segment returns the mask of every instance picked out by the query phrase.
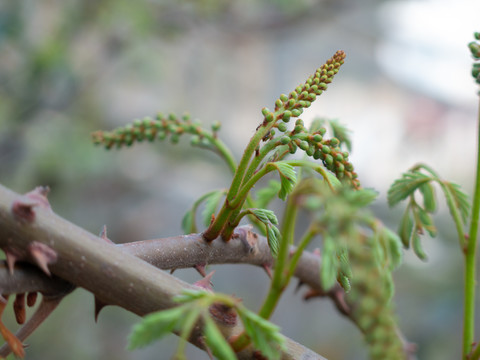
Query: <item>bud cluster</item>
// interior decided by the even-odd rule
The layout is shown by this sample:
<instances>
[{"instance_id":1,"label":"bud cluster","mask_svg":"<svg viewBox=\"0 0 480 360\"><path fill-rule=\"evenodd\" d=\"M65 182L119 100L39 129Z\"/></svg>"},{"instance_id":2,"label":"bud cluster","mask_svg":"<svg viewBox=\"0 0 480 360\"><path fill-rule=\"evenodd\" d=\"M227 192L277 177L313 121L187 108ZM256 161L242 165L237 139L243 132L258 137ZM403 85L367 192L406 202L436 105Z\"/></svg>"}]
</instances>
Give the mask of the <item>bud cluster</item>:
<instances>
[{"instance_id":1,"label":"bud cluster","mask_svg":"<svg viewBox=\"0 0 480 360\"><path fill-rule=\"evenodd\" d=\"M191 139L192 145L210 147L210 142L209 138L216 137L216 133L220 128L220 124L215 122L212 126L212 133L209 133L202 129L198 121L191 121L190 116L186 115L180 118L172 114L165 116L159 113L155 119L148 117L136 120L131 124L121 127L109 132L103 131L92 132L93 142L97 145L103 144L107 150L115 146L119 148L123 146L130 146L136 142L140 142L147 140L151 142L157 139L164 140L169 136L172 143L176 144L184 133L194 135Z\"/></svg>"},{"instance_id":2,"label":"bud cluster","mask_svg":"<svg viewBox=\"0 0 480 360\"><path fill-rule=\"evenodd\" d=\"M469 43L469 46L470 50L475 62L474 62L472 70L472 75L476 81L477 84L480 84L480 42L479 44L480 36L480 32L475 32L474 35L476 41Z\"/></svg>"},{"instance_id":3,"label":"bud cluster","mask_svg":"<svg viewBox=\"0 0 480 360\"><path fill-rule=\"evenodd\" d=\"M264 116L264 125L276 120L280 120L288 124L291 117L298 117L303 113L303 109L310 107L312 102L327 89L328 84L330 84L344 62L346 55L344 51L339 50L324 64L312 75L307 79L305 83L298 86L288 95L283 94L275 101L275 112L271 112L268 108L263 108L262 112Z\"/></svg>"},{"instance_id":4,"label":"bud cluster","mask_svg":"<svg viewBox=\"0 0 480 360\"><path fill-rule=\"evenodd\" d=\"M312 102L327 89L328 84L332 82L333 78L338 72L345 59L345 52L339 50L308 78L305 83L300 85L288 95L283 94L275 101L275 111L271 112L268 108L262 108L264 119L263 126L268 126L273 123L272 128L262 140L267 141L277 141L279 145L288 145L288 151L293 155L299 147L309 156L322 161L326 168L336 174L339 179L349 180L356 189L360 187L357 175L353 170L353 166L348 160L348 152L343 151L340 147L340 141L336 138L324 139L326 128L321 128L313 134L306 129L302 120L298 118L302 113L304 109L310 107ZM292 131L288 132L287 124L293 118L297 118ZM275 128L284 134L275 139Z\"/></svg>"},{"instance_id":5,"label":"bud cluster","mask_svg":"<svg viewBox=\"0 0 480 360\"><path fill-rule=\"evenodd\" d=\"M370 358L374 360L387 359L405 359L403 344L398 332L392 306L391 295L392 279L384 274L382 269L378 266L370 247L372 238L366 238L366 243L358 242L352 242L349 247L349 257L354 275L352 279L351 290L346 295L346 300L352 311L351 316L362 332L369 347Z\"/></svg>"},{"instance_id":6,"label":"bud cluster","mask_svg":"<svg viewBox=\"0 0 480 360\"><path fill-rule=\"evenodd\" d=\"M346 180L351 182L354 188L359 188L360 184L357 175L351 163L348 159L349 153L341 148L340 141L336 138L324 139L326 129L323 127L312 133L304 126L304 122L300 119L297 119L293 129L288 133L281 122L276 127L285 134L279 137L278 141L282 145L288 145L288 149L289 153L294 154L299 148L305 152L308 156L312 157L316 160L320 160L326 168L335 174L337 178Z\"/></svg>"}]
</instances>

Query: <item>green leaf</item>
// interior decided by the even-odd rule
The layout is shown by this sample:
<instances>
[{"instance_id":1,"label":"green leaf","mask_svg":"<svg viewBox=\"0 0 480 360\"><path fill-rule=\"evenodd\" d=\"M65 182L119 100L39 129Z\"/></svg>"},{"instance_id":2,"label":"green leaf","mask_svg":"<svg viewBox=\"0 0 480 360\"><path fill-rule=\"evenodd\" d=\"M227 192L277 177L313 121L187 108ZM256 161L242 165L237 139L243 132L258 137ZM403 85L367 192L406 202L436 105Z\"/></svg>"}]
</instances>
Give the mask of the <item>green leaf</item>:
<instances>
[{"instance_id":1,"label":"green leaf","mask_svg":"<svg viewBox=\"0 0 480 360\"><path fill-rule=\"evenodd\" d=\"M402 242L399 236L389 229L383 226L381 236L382 241L386 244L387 251L390 261L390 269L393 270L398 267L401 263L403 259Z\"/></svg>"},{"instance_id":2,"label":"green leaf","mask_svg":"<svg viewBox=\"0 0 480 360\"><path fill-rule=\"evenodd\" d=\"M417 189L422 185L432 180L432 178L428 176L418 172L410 172L402 174L402 178L396 180L392 185L388 191L387 195L389 206L393 206L395 205L409 196Z\"/></svg>"},{"instance_id":3,"label":"green leaf","mask_svg":"<svg viewBox=\"0 0 480 360\"><path fill-rule=\"evenodd\" d=\"M157 312L146 316L138 323L134 327L130 336L128 348L130 350L148 345L155 340L160 339L166 335L170 334L177 326L181 319L184 315L186 310L184 306L180 306Z\"/></svg>"},{"instance_id":4,"label":"green leaf","mask_svg":"<svg viewBox=\"0 0 480 360\"><path fill-rule=\"evenodd\" d=\"M435 193L433 186L429 183L423 183L419 188L419 189L423 196L424 207L427 212L431 213L435 212L436 208L436 204Z\"/></svg>"},{"instance_id":5,"label":"green leaf","mask_svg":"<svg viewBox=\"0 0 480 360\"><path fill-rule=\"evenodd\" d=\"M189 234L198 232L196 226L195 227L194 214L194 210L190 209L184 216L181 223L182 230L185 234Z\"/></svg>"},{"instance_id":6,"label":"green leaf","mask_svg":"<svg viewBox=\"0 0 480 360\"><path fill-rule=\"evenodd\" d=\"M259 208L266 208L270 202L274 199L280 190L281 189L281 185L279 181L275 180L270 180L268 186L265 187L261 189L256 192L257 201L256 206Z\"/></svg>"},{"instance_id":7,"label":"green leaf","mask_svg":"<svg viewBox=\"0 0 480 360\"><path fill-rule=\"evenodd\" d=\"M331 172L327 170L326 169L323 173L322 171L322 175L325 179L326 176L328 178L324 180L327 181L336 189L340 188L342 185L341 181L336 177L336 175Z\"/></svg>"},{"instance_id":8,"label":"green leaf","mask_svg":"<svg viewBox=\"0 0 480 360\"><path fill-rule=\"evenodd\" d=\"M319 118L317 117L316 119L315 117L311 124L309 130L310 133L314 133L319 131L324 125L325 123L325 119Z\"/></svg>"},{"instance_id":9,"label":"green leaf","mask_svg":"<svg viewBox=\"0 0 480 360\"><path fill-rule=\"evenodd\" d=\"M348 151L351 151L352 145L350 136L351 132L348 128L338 122L338 120L334 119L333 120L329 120L329 124L332 130L333 136L339 140L341 144L343 143L347 147Z\"/></svg>"},{"instance_id":10,"label":"green leaf","mask_svg":"<svg viewBox=\"0 0 480 360\"><path fill-rule=\"evenodd\" d=\"M204 226L208 227L210 224L212 217L213 214L215 214L217 208L225 192L224 190L217 190L210 192L207 197L204 198L205 202L205 206L203 211L202 212L202 218Z\"/></svg>"},{"instance_id":11,"label":"green leaf","mask_svg":"<svg viewBox=\"0 0 480 360\"><path fill-rule=\"evenodd\" d=\"M278 221L273 211L265 209L249 209L256 218L266 225L270 223L274 224L278 224Z\"/></svg>"},{"instance_id":12,"label":"green leaf","mask_svg":"<svg viewBox=\"0 0 480 360\"><path fill-rule=\"evenodd\" d=\"M276 258L278 253L279 247L279 242L281 238L281 234L277 227L274 225L267 225L267 241L273 257Z\"/></svg>"},{"instance_id":13,"label":"green leaf","mask_svg":"<svg viewBox=\"0 0 480 360\"><path fill-rule=\"evenodd\" d=\"M205 290L201 289L183 289L181 294L174 297L173 300L174 301L178 303L186 303L198 300L207 297L211 295L211 293Z\"/></svg>"},{"instance_id":14,"label":"green leaf","mask_svg":"<svg viewBox=\"0 0 480 360\"><path fill-rule=\"evenodd\" d=\"M337 275L338 263L336 260L336 249L334 241L329 235L325 235L323 242L323 248L320 267L320 272L322 288L326 291L333 287L336 281Z\"/></svg>"},{"instance_id":15,"label":"green leaf","mask_svg":"<svg viewBox=\"0 0 480 360\"><path fill-rule=\"evenodd\" d=\"M214 356L215 356L219 359L226 360L236 360L237 358L234 352L227 342L222 334L214 322L209 316L204 317L204 331L205 339L206 343L211 350Z\"/></svg>"},{"instance_id":16,"label":"green leaf","mask_svg":"<svg viewBox=\"0 0 480 360\"><path fill-rule=\"evenodd\" d=\"M295 171L293 167L289 164L285 162L279 162L269 163L277 169L279 173L281 182L281 187L278 195L280 199L285 200L287 195L292 191L295 185L297 180Z\"/></svg>"},{"instance_id":17,"label":"green leaf","mask_svg":"<svg viewBox=\"0 0 480 360\"><path fill-rule=\"evenodd\" d=\"M421 240L419 234L416 232L415 231L412 237L412 246L415 253L421 260L427 260L427 258L426 253L425 253L421 244Z\"/></svg>"},{"instance_id":18,"label":"green leaf","mask_svg":"<svg viewBox=\"0 0 480 360\"><path fill-rule=\"evenodd\" d=\"M433 223L433 219L432 218L425 210L420 207L417 207L417 211L419 219L420 219L422 228L424 228L428 232L431 237L435 237L437 233L436 228Z\"/></svg>"},{"instance_id":19,"label":"green leaf","mask_svg":"<svg viewBox=\"0 0 480 360\"><path fill-rule=\"evenodd\" d=\"M449 182L445 182L444 184L452 194L456 206L459 210L465 225L467 223L471 205L467 194L462 191L460 186L457 184Z\"/></svg>"},{"instance_id":20,"label":"green leaf","mask_svg":"<svg viewBox=\"0 0 480 360\"><path fill-rule=\"evenodd\" d=\"M280 351L285 348L285 338L280 334L278 326L243 307L238 307L238 313L244 325L245 331L252 341L255 348L261 351L262 355L269 359L280 359Z\"/></svg>"},{"instance_id":21,"label":"green leaf","mask_svg":"<svg viewBox=\"0 0 480 360\"><path fill-rule=\"evenodd\" d=\"M398 232L400 236L401 241L407 250L410 246L410 242L413 230L413 224L412 217L410 211L410 207L407 207L405 210L400 223Z\"/></svg>"},{"instance_id":22,"label":"green leaf","mask_svg":"<svg viewBox=\"0 0 480 360\"><path fill-rule=\"evenodd\" d=\"M352 190L347 188L347 191L345 192L345 196L348 202L358 208L366 207L372 203L378 197L378 192L372 189L366 189Z\"/></svg>"}]
</instances>

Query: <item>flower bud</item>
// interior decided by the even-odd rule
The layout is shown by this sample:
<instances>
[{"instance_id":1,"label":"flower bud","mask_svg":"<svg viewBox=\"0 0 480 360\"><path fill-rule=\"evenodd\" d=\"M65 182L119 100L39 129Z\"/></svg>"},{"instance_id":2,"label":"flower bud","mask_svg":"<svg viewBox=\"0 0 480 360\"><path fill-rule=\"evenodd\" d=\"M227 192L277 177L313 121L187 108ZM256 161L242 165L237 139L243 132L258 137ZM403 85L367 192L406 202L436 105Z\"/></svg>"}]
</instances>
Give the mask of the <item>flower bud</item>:
<instances>
[{"instance_id":1,"label":"flower bud","mask_svg":"<svg viewBox=\"0 0 480 360\"><path fill-rule=\"evenodd\" d=\"M277 124L277 127L279 131L284 132L287 130L287 125L285 123L281 122Z\"/></svg>"},{"instance_id":2,"label":"flower bud","mask_svg":"<svg viewBox=\"0 0 480 360\"><path fill-rule=\"evenodd\" d=\"M292 110L292 114L294 117L298 117L299 116L303 113L303 109L299 108L298 109L294 109Z\"/></svg>"},{"instance_id":3,"label":"flower bud","mask_svg":"<svg viewBox=\"0 0 480 360\"><path fill-rule=\"evenodd\" d=\"M194 146L199 145L201 141L200 137L197 135L194 136L193 135L190 141L190 144Z\"/></svg>"},{"instance_id":4,"label":"flower bud","mask_svg":"<svg viewBox=\"0 0 480 360\"><path fill-rule=\"evenodd\" d=\"M214 122L211 126L213 132L216 132L220 130L221 128L221 123L219 121L215 121L217 122Z\"/></svg>"},{"instance_id":5,"label":"flower bud","mask_svg":"<svg viewBox=\"0 0 480 360\"><path fill-rule=\"evenodd\" d=\"M292 114L291 111L287 110L283 113L283 115L282 120L286 123L290 121L290 118Z\"/></svg>"},{"instance_id":6,"label":"flower bud","mask_svg":"<svg viewBox=\"0 0 480 360\"><path fill-rule=\"evenodd\" d=\"M330 154L331 150L329 146L325 145L324 144L321 148L322 152L326 154ZM333 162L333 157L332 160Z\"/></svg>"},{"instance_id":7,"label":"flower bud","mask_svg":"<svg viewBox=\"0 0 480 360\"><path fill-rule=\"evenodd\" d=\"M313 136L313 140L316 142L321 142L323 138L320 134L316 134L314 135Z\"/></svg>"},{"instance_id":8,"label":"flower bud","mask_svg":"<svg viewBox=\"0 0 480 360\"><path fill-rule=\"evenodd\" d=\"M282 136L280 139L281 144L286 145L291 141L290 137L289 137L285 135L286 136Z\"/></svg>"},{"instance_id":9,"label":"flower bud","mask_svg":"<svg viewBox=\"0 0 480 360\"><path fill-rule=\"evenodd\" d=\"M154 141L155 137L155 132L150 128L149 128L145 130L145 136L150 142Z\"/></svg>"},{"instance_id":10,"label":"flower bud","mask_svg":"<svg viewBox=\"0 0 480 360\"><path fill-rule=\"evenodd\" d=\"M274 121L275 117L273 113L272 112L268 112L265 116L265 120L268 122L270 122Z\"/></svg>"},{"instance_id":11,"label":"flower bud","mask_svg":"<svg viewBox=\"0 0 480 360\"><path fill-rule=\"evenodd\" d=\"M334 137L334 139L333 137L330 141L330 145L333 147L334 147L338 146L340 142L339 141L338 139Z\"/></svg>"},{"instance_id":12,"label":"flower bud","mask_svg":"<svg viewBox=\"0 0 480 360\"><path fill-rule=\"evenodd\" d=\"M275 102L275 106L277 110L278 109L282 107L283 105L282 101L279 99L278 98Z\"/></svg>"},{"instance_id":13,"label":"flower bud","mask_svg":"<svg viewBox=\"0 0 480 360\"><path fill-rule=\"evenodd\" d=\"M309 143L306 141L301 141L299 145L300 148L305 151L308 150L309 146Z\"/></svg>"},{"instance_id":14,"label":"flower bud","mask_svg":"<svg viewBox=\"0 0 480 360\"><path fill-rule=\"evenodd\" d=\"M152 126L152 124L153 120L149 117L145 117L144 119L143 117L142 124L143 126L148 128Z\"/></svg>"},{"instance_id":15,"label":"flower bud","mask_svg":"<svg viewBox=\"0 0 480 360\"><path fill-rule=\"evenodd\" d=\"M325 157L325 160L324 160L327 165L327 166L331 166L333 163L333 157L329 154L328 153Z\"/></svg>"},{"instance_id":16,"label":"flower bud","mask_svg":"<svg viewBox=\"0 0 480 360\"><path fill-rule=\"evenodd\" d=\"M280 100L283 102L287 102L288 100L288 96L284 94L281 94L280 96Z\"/></svg>"},{"instance_id":17,"label":"flower bud","mask_svg":"<svg viewBox=\"0 0 480 360\"><path fill-rule=\"evenodd\" d=\"M321 150L316 150L313 155L313 158L317 160L320 159L322 159L323 160L325 155L323 153Z\"/></svg>"}]
</instances>

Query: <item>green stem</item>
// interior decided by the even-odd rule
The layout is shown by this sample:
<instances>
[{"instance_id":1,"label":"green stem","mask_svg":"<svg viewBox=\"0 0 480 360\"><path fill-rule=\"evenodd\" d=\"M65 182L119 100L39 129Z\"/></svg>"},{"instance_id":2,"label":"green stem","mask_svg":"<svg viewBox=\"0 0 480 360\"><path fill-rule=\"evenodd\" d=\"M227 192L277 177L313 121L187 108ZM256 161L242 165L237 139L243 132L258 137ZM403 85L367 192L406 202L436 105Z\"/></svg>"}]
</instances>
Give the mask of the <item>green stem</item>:
<instances>
[{"instance_id":1,"label":"green stem","mask_svg":"<svg viewBox=\"0 0 480 360\"><path fill-rule=\"evenodd\" d=\"M259 152L254 158L246 171L244 178L244 182L253 176L253 175L259 166L262 161L275 147L280 146L282 145L278 139L276 139L271 140L262 147Z\"/></svg>"},{"instance_id":2,"label":"green stem","mask_svg":"<svg viewBox=\"0 0 480 360\"><path fill-rule=\"evenodd\" d=\"M479 115L478 124L477 153L476 176L473 204L471 216L471 221L468 241L465 253L465 277L464 300L464 318L463 341L463 358L466 359L472 348L472 345L474 341L474 318L475 310L476 262L475 258L479 220L480 210L480 106L479 108L478 117Z\"/></svg>"},{"instance_id":3,"label":"green stem","mask_svg":"<svg viewBox=\"0 0 480 360\"><path fill-rule=\"evenodd\" d=\"M315 226L311 225L303 237L300 241L298 246L290 261L289 266L289 270L287 274L287 283L293 275L298 262L300 259L303 252L310 242L316 236L318 232Z\"/></svg>"},{"instance_id":4,"label":"green stem","mask_svg":"<svg viewBox=\"0 0 480 360\"><path fill-rule=\"evenodd\" d=\"M266 125L262 125L259 129L253 136L247 146L238 166L226 197L225 202L214 221L210 226L202 235L208 240L214 240L222 231L235 209L230 203L237 198L240 187L241 187L244 176L251 158L263 137L265 136L274 124L273 120L272 123Z\"/></svg>"},{"instance_id":5,"label":"green stem","mask_svg":"<svg viewBox=\"0 0 480 360\"><path fill-rule=\"evenodd\" d=\"M295 203L295 196L289 196L286 206L281 233L282 233L282 237L277 258L275 264L274 272L269 291L259 312L260 316L266 319L269 319L275 309L284 289L289 283L286 281L285 272L289 255L289 251L290 245L293 241L296 217L298 212L298 208Z\"/></svg>"},{"instance_id":6,"label":"green stem","mask_svg":"<svg viewBox=\"0 0 480 360\"><path fill-rule=\"evenodd\" d=\"M218 152L218 153L226 162L233 174L235 174L237 167L237 165L233 155L225 144L225 143L220 140L212 134L204 133L203 135L214 145Z\"/></svg>"}]
</instances>

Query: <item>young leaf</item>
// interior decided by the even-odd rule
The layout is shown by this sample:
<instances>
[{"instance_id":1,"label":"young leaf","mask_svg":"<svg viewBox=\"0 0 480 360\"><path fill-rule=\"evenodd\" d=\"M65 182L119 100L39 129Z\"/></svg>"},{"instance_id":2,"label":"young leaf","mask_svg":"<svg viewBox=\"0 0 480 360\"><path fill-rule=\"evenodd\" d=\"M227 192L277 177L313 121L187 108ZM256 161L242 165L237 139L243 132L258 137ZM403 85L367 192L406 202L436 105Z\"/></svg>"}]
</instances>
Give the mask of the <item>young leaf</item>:
<instances>
[{"instance_id":1,"label":"young leaf","mask_svg":"<svg viewBox=\"0 0 480 360\"><path fill-rule=\"evenodd\" d=\"M196 233L197 229L195 225L194 216L194 210L190 209L184 216L181 223L182 231L186 234Z\"/></svg>"},{"instance_id":2,"label":"young leaf","mask_svg":"<svg viewBox=\"0 0 480 360\"><path fill-rule=\"evenodd\" d=\"M130 336L128 348L130 350L148 345L155 340L157 340L171 333L177 326L181 319L184 315L186 310L184 306L179 306L170 309L161 311L145 316L139 323L135 325Z\"/></svg>"},{"instance_id":3,"label":"young leaf","mask_svg":"<svg viewBox=\"0 0 480 360\"><path fill-rule=\"evenodd\" d=\"M372 189L361 189L353 191L347 188L349 190L345 192L345 196L349 203L358 208L365 207L369 205L375 200L379 193Z\"/></svg>"},{"instance_id":4,"label":"young leaf","mask_svg":"<svg viewBox=\"0 0 480 360\"><path fill-rule=\"evenodd\" d=\"M435 226L434 226L432 217L423 209L420 207L415 208L417 209L418 216L421 222L421 226L428 232L431 237L435 237L437 232Z\"/></svg>"},{"instance_id":5,"label":"young leaf","mask_svg":"<svg viewBox=\"0 0 480 360\"><path fill-rule=\"evenodd\" d=\"M265 209L251 209L251 211L258 219L259 220L266 225L269 223L271 223L275 225L279 223L273 211Z\"/></svg>"},{"instance_id":6,"label":"young leaf","mask_svg":"<svg viewBox=\"0 0 480 360\"><path fill-rule=\"evenodd\" d=\"M429 176L423 174L418 172L410 172L402 174L402 178L398 179L393 183L388 191L387 195L389 206L393 206L395 205L409 196L418 188L422 185L432 180Z\"/></svg>"},{"instance_id":7,"label":"young leaf","mask_svg":"<svg viewBox=\"0 0 480 360\"><path fill-rule=\"evenodd\" d=\"M211 350L214 356L215 356L219 359L226 360L236 360L237 358L235 354L230 346L227 342L222 334L218 328L210 317L206 316L204 319L204 329L205 341L208 346Z\"/></svg>"},{"instance_id":8,"label":"young leaf","mask_svg":"<svg viewBox=\"0 0 480 360\"><path fill-rule=\"evenodd\" d=\"M415 231L413 234L412 239L412 243L413 249L416 255L422 260L426 260L427 258L426 254L425 253L421 244L421 240L419 234Z\"/></svg>"},{"instance_id":9,"label":"young leaf","mask_svg":"<svg viewBox=\"0 0 480 360\"><path fill-rule=\"evenodd\" d=\"M386 243L387 252L389 259L390 269L393 270L402 262L403 257L402 246L402 242L398 235L386 227L382 227L381 238L382 242Z\"/></svg>"},{"instance_id":10,"label":"young leaf","mask_svg":"<svg viewBox=\"0 0 480 360\"><path fill-rule=\"evenodd\" d=\"M279 181L275 180L270 180L268 186L265 187L257 191L256 194L257 199L256 206L259 208L266 208L271 201L273 200L280 190L281 189L281 185Z\"/></svg>"},{"instance_id":11,"label":"young leaf","mask_svg":"<svg viewBox=\"0 0 480 360\"><path fill-rule=\"evenodd\" d=\"M281 234L277 227L274 225L267 225L267 241L273 257L276 258L279 248L279 242L281 238Z\"/></svg>"},{"instance_id":12,"label":"young leaf","mask_svg":"<svg viewBox=\"0 0 480 360\"><path fill-rule=\"evenodd\" d=\"M460 211L464 224L466 224L470 210L470 202L468 198L468 195L463 192L458 184L453 183L449 182L444 182L444 184L450 192L453 197L456 206Z\"/></svg>"},{"instance_id":13,"label":"young leaf","mask_svg":"<svg viewBox=\"0 0 480 360\"><path fill-rule=\"evenodd\" d=\"M279 327L265 319L243 307L238 307L238 313L244 325L245 330L247 334L251 339L255 348L261 351L262 355L268 359L280 359L280 350L285 348L285 338L279 333Z\"/></svg>"},{"instance_id":14,"label":"young leaf","mask_svg":"<svg viewBox=\"0 0 480 360\"><path fill-rule=\"evenodd\" d=\"M295 171L293 167L289 164L285 162L276 162L274 163L269 163L277 169L279 173L281 182L281 187L278 195L280 199L285 200L287 195L292 191L295 185L297 180Z\"/></svg>"},{"instance_id":15,"label":"young leaf","mask_svg":"<svg viewBox=\"0 0 480 360\"><path fill-rule=\"evenodd\" d=\"M181 294L174 297L173 300L178 303L186 303L190 302L207 297L211 294L207 291L202 289L195 290L197 289L183 289Z\"/></svg>"},{"instance_id":16,"label":"young leaf","mask_svg":"<svg viewBox=\"0 0 480 360\"><path fill-rule=\"evenodd\" d=\"M329 120L329 124L332 130L333 136L336 138L347 147L348 151L351 151L352 146L350 136L351 131L346 127L338 122L337 120L333 119Z\"/></svg>"},{"instance_id":17,"label":"young leaf","mask_svg":"<svg viewBox=\"0 0 480 360\"><path fill-rule=\"evenodd\" d=\"M321 267L320 273L322 286L325 291L328 291L335 283L337 275L338 263L335 261L336 257L336 251L334 241L329 235L325 235L324 239L321 263L320 265Z\"/></svg>"},{"instance_id":18,"label":"young leaf","mask_svg":"<svg viewBox=\"0 0 480 360\"><path fill-rule=\"evenodd\" d=\"M202 212L202 218L204 226L209 226L212 218L212 214L214 214L225 192L224 190L217 190L210 193L209 193L207 197L205 199L205 206L203 211Z\"/></svg>"},{"instance_id":19,"label":"young leaf","mask_svg":"<svg viewBox=\"0 0 480 360\"><path fill-rule=\"evenodd\" d=\"M423 183L419 188L419 189L423 196L424 207L427 212L431 213L435 212L436 208L436 204L435 193L433 186L429 183Z\"/></svg>"}]
</instances>

